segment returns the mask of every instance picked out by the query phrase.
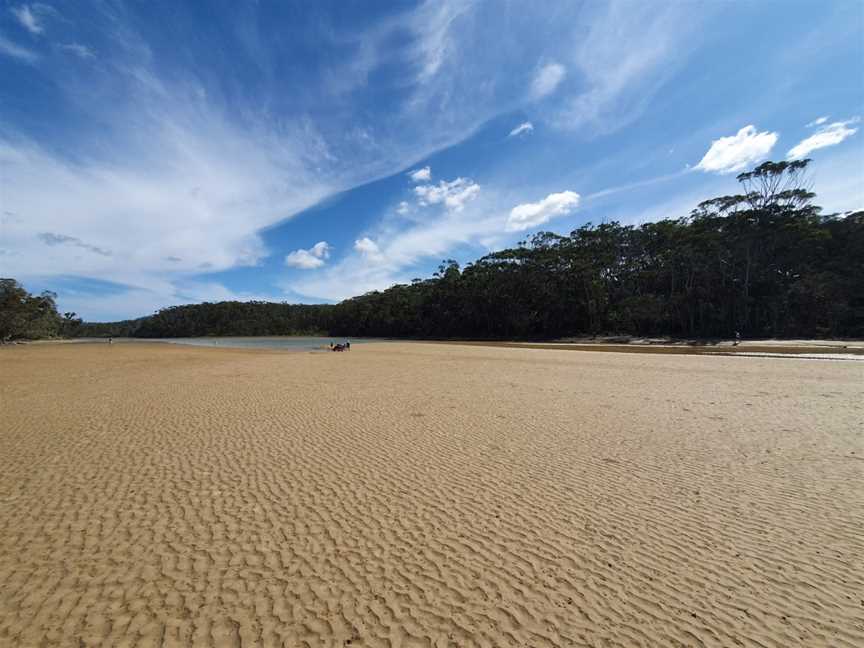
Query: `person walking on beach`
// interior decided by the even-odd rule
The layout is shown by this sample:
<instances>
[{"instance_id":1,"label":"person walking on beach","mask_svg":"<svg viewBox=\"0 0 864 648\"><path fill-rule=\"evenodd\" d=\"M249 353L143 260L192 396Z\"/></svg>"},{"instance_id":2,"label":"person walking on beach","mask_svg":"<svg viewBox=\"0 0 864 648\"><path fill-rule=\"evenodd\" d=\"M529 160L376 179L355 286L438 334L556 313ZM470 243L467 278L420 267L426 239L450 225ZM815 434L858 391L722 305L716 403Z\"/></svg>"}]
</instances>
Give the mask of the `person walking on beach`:
<instances>
[{"instance_id":1,"label":"person walking on beach","mask_svg":"<svg viewBox=\"0 0 864 648\"><path fill-rule=\"evenodd\" d=\"M345 347L347 351L350 351L351 343L350 345L350 340L348 340L346 339Z\"/></svg>"},{"instance_id":2,"label":"person walking on beach","mask_svg":"<svg viewBox=\"0 0 864 648\"><path fill-rule=\"evenodd\" d=\"M735 341L733 345L733 346L737 346L740 344L741 338L740 332L736 330L735 333Z\"/></svg>"}]
</instances>

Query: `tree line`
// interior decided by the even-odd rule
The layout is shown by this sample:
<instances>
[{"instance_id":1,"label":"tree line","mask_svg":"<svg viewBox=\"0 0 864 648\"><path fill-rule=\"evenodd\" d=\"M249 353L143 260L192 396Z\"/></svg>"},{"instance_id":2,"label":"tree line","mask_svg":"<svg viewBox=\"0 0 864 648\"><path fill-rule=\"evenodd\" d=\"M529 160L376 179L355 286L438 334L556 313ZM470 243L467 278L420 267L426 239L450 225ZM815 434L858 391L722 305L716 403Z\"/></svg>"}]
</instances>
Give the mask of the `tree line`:
<instances>
[{"instance_id":1,"label":"tree line","mask_svg":"<svg viewBox=\"0 0 864 648\"><path fill-rule=\"evenodd\" d=\"M738 176L742 192L701 202L688 217L630 226L614 222L582 226L565 236L543 231L511 248L489 254L463 268L450 259L442 263L432 277L351 298L334 305L297 305L256 302L225 302L171 307L141 319L105 324L79 324L74 334L152 337L313 334L382 337L500 339L544 339L603 334L713 338L732 337L736 331L747 337L864 337L864 211L843 215L821 215L805 177L809 160L767 163Z\"/></svg>"}]
</instances>

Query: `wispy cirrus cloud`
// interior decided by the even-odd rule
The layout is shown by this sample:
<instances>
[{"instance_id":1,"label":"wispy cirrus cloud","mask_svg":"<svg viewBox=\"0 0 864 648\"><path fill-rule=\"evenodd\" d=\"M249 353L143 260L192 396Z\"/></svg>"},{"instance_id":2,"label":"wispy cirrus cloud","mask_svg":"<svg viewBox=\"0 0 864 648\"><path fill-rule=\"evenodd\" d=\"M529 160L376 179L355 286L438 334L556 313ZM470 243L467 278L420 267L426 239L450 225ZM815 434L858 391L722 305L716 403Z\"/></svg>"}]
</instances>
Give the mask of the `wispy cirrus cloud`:
<instances>
[{"instance_id":1,"label":"wispy cirrus cloud","mask_svg":"<svg viewBox=\"0 0 864 648\"><path fill-rule=\"evenodd\" d=\"M566 67L559 63L553 62L541 66L537 71L532 81L530 91L530 95L532 99L537 100L541 99L553 93L564 79L566 75Z\"/></svg>"},{"instance_id":2,"label":"wispy cirrus cloud","mask_svg":"<svg viewBox=\"0 0 864 648\"><path fill-rule=\"evenodd\" d=\"M74 55L83 60L91 59L95 58L95 53L91 47L78 43L61 43L56 46L61 50Z\"/></svg>"},{"instance_id":3,"label":"wispy cirrus cloud","mask_svg":"<svg viewBox=\"0 0 864 648\"><path fill-rule=\"evenodd\" d=\"M706 12L693 13L689 5L621 2L613 1L593 5L584 23L579 22L578 32L567 41L575 44L566 63L582 81L556 110L551 121L562 128L586 130L592 134L604 134L614 131L637 118L657 91L681 68L694 44L691 35L698 30L712 10L705 5Z\"/></svg>"},{"instance_id":4,"label":"wispy cirrus cloud","mask_svg":"<svg viewBox=\"0 0 864 648\"><path fill-rule=\"evenodd\" d=\"M17 20L26 30L35 35L41 35L45 30L41 20L38 14L38 7L24 4L10 9Z\"/></svg>"},{"instance_id":5,"label":"wispy cirrus cloud","mask_svg":"<svg viewBox=\"0 0 864 648\"><path fill-rule=\"evenodd\" d=\"M17 44L0 34L0 53L26 63L32 64L36 62L39 57L37 53L27 48Z\"/></svg>"},{"instance_id":6,"label":"wispy cirrus cloud","mask_svg":"<svg viewBox=\"0 0 864 648\"><path fill-rule=\"evenodd\" d=\"M534 126L529 120L520 124L511 130L508 137L517 137L521 135L525 135L529 134L534 131Z\"/></svg>"},{"instance_id":7,"label":"wispy cirrus cloud","mask_svg":"<svg viewBox=\"0 0 864 648\"><path fill-rule=\"evenodd\" d=\"M764 131L760 132L751 124L740 129L735 135L719 138L713 141L709 149L695 168L703 171L724 174L740 171L766 158L776 143L779 136L776 132Z\"/></svg>"},{"instance_id":8,"label":"wispy cirrus cloud","mask_svg":"<svg viewBox=\"0 0 864 648\"><path fill-rule=\"evenodd\" d=\"M804 139L787 152L787 157L792 160L804 158L813 151L839 144L856 133L859 128L851 126L860 122L859 116L848 120L835 122L822 126L812 135ZM817 120L814 124L825 124L826 119L822 121Z\"/></svg>"}]
</instances>

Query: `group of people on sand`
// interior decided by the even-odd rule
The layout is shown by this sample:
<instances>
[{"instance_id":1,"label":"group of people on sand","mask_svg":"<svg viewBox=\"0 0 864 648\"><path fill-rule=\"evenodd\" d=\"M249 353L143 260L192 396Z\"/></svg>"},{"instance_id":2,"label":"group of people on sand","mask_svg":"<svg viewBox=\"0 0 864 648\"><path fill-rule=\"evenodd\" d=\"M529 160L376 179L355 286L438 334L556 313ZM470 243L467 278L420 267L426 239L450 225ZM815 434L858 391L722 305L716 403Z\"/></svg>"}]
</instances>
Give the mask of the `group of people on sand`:
<instances>
[{"instance_id":1,"label":"group of people on sand","mask_svg":"<svg viewBox=\"0 0 864 648\"><path fill-rule=\"evenodd\" d=\"M351 344L350 340L346 340L343 344L334 344L332 341L330 344L330 350L339 352L346 351L350 351Z\"/></svg>"}]
</instances>

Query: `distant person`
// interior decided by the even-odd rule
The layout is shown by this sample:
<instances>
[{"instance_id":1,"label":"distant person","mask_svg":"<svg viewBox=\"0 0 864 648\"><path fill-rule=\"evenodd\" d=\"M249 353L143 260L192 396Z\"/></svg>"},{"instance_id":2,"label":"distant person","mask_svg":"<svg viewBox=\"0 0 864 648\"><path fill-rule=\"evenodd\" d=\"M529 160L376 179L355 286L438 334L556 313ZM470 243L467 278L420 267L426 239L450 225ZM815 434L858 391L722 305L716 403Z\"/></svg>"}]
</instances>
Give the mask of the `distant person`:
<instances>
[{"instance_id":1,"label":"distant person","mask_svg":"<svg viewBox=\"0 0 864 648\"><path fill-rule=\"evenodd\" d=\"M113 338L111 337L108 338L108 343L111 344L113 344Z\"/></svg>"},{"instance_id":2,"label":"distant person","mask_svg":"<svg viewBox=\"0 0 864 648\"><path fill-rule=\"evenodd\" d=\"M351 345L350 340L346 340L345 347L347 351L351 351L350 350Z\"/></svg>"},{"instance_id":3,"label":"distant person","mask_svg":"<svg viewBox=\"0 0 864 648\"><path fill-rule=\"evenodd\" d=\"M733 345L733 346L737 346L739 345L741 340L741 336L740 332L736 330L735 333L735 341Z\"/></svg>"},{"instance_id":4,"label":"distant person","mask_svg":"<svg viewBox=\"0 0 864 648\"><path fill-rule=\"evenodd\" d=\"M334 343L331 341L329 346L331 351L334 349Z\"/></svg>"}]
</instances>

